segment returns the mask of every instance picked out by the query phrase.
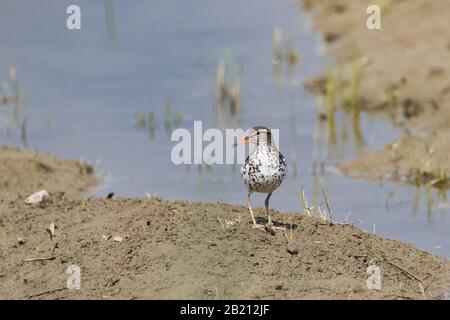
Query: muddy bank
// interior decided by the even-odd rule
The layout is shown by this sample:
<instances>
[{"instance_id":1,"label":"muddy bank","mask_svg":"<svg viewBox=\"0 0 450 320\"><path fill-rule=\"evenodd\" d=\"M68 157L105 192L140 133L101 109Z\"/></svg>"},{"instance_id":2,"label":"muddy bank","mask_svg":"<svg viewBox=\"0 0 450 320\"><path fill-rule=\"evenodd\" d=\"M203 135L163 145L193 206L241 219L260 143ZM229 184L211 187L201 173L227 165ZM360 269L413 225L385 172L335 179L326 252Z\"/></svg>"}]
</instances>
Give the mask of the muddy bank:
<instances>
[{"instance_id":1,"label":"muddy bank","mask_svg":"<svg viewBox=\"0 0 450 320\"><path fill-rule=\"evenodd\" d=\"M450 38L448 34L448 23L450 16L447 2L428 0L401 0L379 1L381 12L381 30L369 30L366 26L366 9L374 1L305 0L301 1L311 14L315 28L323 33L327 53L336 63L324 74L305 83L313 90L327 97L329 105L324 108L330 109L342 107L355 115L361 111L387 115L395 126L403 130L403 137L382 149L375 152L369 152L350 162L340 166L343 172L354 177L395 180L399 180L421 184L431 184L441 187L448 187L450 172L450 142L447 138L450 133L450 59Z\"/></svg>"},{"instance_id":2,"label":"muddy bank","mask_svg":"<svg viewBox=\"0 0 450 320\"><path fill-rule=\"evenodd\" d=\"M398 241L381 238L372 233L364 232L348 224L334 224L300 213L274 213L274 220L288 229L286 233L280 231L275 235L252 229L247 208L223 204L190 203L182 201L169 202L158 198L138 199L105 199L79 198L68 193L52 192L51 200L42 205L31 206L24 204L22 197L10 198L9 194L27 194L21 189L32 183L37 187L50 190L84 190L91 182L76 170L77 164L39 155L42 165L29 165L28 174L20 175L20 182L11 185L0 193L0 298L29 299L143 299L186 298L209 299L307 299L408 299L439 298L443 289L448 288L450 277L450 262ZM0 157L1 183L5 183L5 170L19 171L24 161L29 161L30 153L7 148L2 149L24 160L5 163L5 157ZM368 290L366 270L370 264L381 267L382 290ZM66 288L68 266L74 264L81 268L81 290L71 290ZM52 240L46 230L51 222L56 226ZM264 211L259 208L256 212L260 223L264 223ZM39 169L43 165L56 169L43 172ZM60 170L63 174L57 179L52 176Z\"/></svg>"},{"instance_id":3,"label":"muddy bank","mask_svg":"<svg viewBox=\"0 0 450 320\"><path fill-rule=\"evenodd\" d=\"M91 187L95 186L99 182L94 175L92 166L75 161L70 161L62 160L50 155L43 154L33 150L23 150L0 145L0 192L2 199L10 199L15 200L20 199L38 190L45 189L49 192L54 193L62 192L75 196L79 195Z\"/></svg>"}]
</instances>

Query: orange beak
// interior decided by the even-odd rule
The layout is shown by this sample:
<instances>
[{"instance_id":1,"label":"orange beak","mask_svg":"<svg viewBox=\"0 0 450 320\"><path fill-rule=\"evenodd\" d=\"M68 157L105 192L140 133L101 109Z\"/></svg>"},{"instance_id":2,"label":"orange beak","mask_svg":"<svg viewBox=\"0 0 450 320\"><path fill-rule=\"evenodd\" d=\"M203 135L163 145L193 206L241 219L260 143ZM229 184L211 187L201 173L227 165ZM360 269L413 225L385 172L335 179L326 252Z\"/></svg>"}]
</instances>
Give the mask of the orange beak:
<instances>
[{"instance_id":1,"label":"orange beak","mask_svg":"<svg viewBox=\"0 0 450 320\"><path fill-rule=\"evenodd\" d=\"M246 136L240 140L235 142L232 147L235 147L241 144L248 144L250 141L250 137L248 136Z\"/></svg>"}]
</instances>

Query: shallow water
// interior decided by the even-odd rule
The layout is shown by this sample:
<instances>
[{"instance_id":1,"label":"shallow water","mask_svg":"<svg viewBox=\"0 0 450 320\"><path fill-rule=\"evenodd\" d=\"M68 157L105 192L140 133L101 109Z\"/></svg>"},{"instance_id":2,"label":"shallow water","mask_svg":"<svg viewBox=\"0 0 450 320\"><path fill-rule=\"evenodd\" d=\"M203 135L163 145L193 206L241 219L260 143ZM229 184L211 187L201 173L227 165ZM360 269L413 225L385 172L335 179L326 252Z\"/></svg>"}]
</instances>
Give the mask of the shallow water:
<instances>
[{"instance_id":1,"label":"shallow water","mask_svg":"<svg viewBox=\"0 0 450 320\"><path fill-rule=\"evenodd\" d=\"M355 135L344 114L338 114L336 142L330 141L327 123L318 121L316 98L305 91L301 84L303 80L324 70L326 63L322 53L320 35L312 32L308 18L297 5L286 0L281 2L254 0L217 2L201 1L78 1L82 11L82 30L69 32L65 26L67 1L38 2L21 0L3 2L0 7L0 80L8 80L8 65L17 67L20 86L26 94L25 108L20 116L27 116L27 142L29 146L67 158L81 158L96 164L97 170L103 172L105 184L92 192L101 197L112 191L119 196L143 196L147 193L155 193L165 198L245 204L246 192L238 174L239 167L229 165L197 166L175 166L169 158L173 145L169 134L176 126L192 130L194 120L202 120L204 129L211 127L249 128L257 124L280 129L280 149L289 161L289 177L271 198L271 207L281 210L302 211L300 192L303 185L311 203L314 198L314 181L316 176L316 199L324 207L317 181L321 182L331 202L334 220L341 222L347 217L348 222L381 235L412 243L419 248L450 258L449 200L436 192L395 184L351 180L338 173L333 166L337 161L354 157L356 153L378 148L394 140L401 133L387 121L360 115L361 134ZM217 66L222 61L226 62L231 81L238 76L241 80L240 111L234 118L229 115L221 116L215 99ZM283 61L279 71L273 63L273 33L276 26L281 27L284 43L289 42L300 55L300 63L289 70ZM22 145L18 130L14 133L2 127L0 138L1 144ZM154 112L154 129L136 126L136 115L146 115ZM11 108L1 107L0 122L5 127L11 117ZM173 127L165 120L169 103L172 111L171 122L181 122ZM263 195L253 197L254 206L263 206ZM358 138L365 143L363 147L357 148Z\"/></svg>"}]
</instances>

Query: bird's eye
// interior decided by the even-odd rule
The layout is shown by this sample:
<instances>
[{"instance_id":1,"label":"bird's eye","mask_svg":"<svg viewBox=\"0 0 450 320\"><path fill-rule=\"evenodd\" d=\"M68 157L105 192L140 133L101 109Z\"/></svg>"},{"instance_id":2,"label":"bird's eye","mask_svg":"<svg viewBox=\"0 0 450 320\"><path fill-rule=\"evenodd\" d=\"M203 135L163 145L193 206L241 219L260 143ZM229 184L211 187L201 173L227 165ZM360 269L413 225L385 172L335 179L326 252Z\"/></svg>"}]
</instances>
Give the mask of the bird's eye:
<instances>
[{"instance_id":1,"label":"bird's eye","mask_svg":"<svg viewBox=\"0 0 450 320\"><path fill-rule=\"evenodd\" d=\"M260 134L259 130L256 134L259 136Z\"/></svg>"}]
</instances>

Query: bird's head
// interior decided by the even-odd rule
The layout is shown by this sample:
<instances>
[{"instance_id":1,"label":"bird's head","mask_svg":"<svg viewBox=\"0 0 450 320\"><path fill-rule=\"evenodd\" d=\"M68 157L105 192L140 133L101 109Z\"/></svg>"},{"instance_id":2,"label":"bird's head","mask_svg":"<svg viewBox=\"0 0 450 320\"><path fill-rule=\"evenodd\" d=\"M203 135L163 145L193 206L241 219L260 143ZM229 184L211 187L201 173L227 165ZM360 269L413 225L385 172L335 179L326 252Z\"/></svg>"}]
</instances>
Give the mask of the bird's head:
<instances>
[{"instance_id":1,"label":"bird's head","mask_svg":"<svg viewBox=\"0 0 450 320\"><path fill-rule=\"evenodd\" d=\"M256 126L251 129L248 132L245 137L238 141L234 143L233 147L236 147L237 145L244 144L250 144L252 143L257 145L257 146L261 144L266 144L271 145L272 143L272 138L271 131L267 127L261 126Z\"/></svg>"}]
</instances>

